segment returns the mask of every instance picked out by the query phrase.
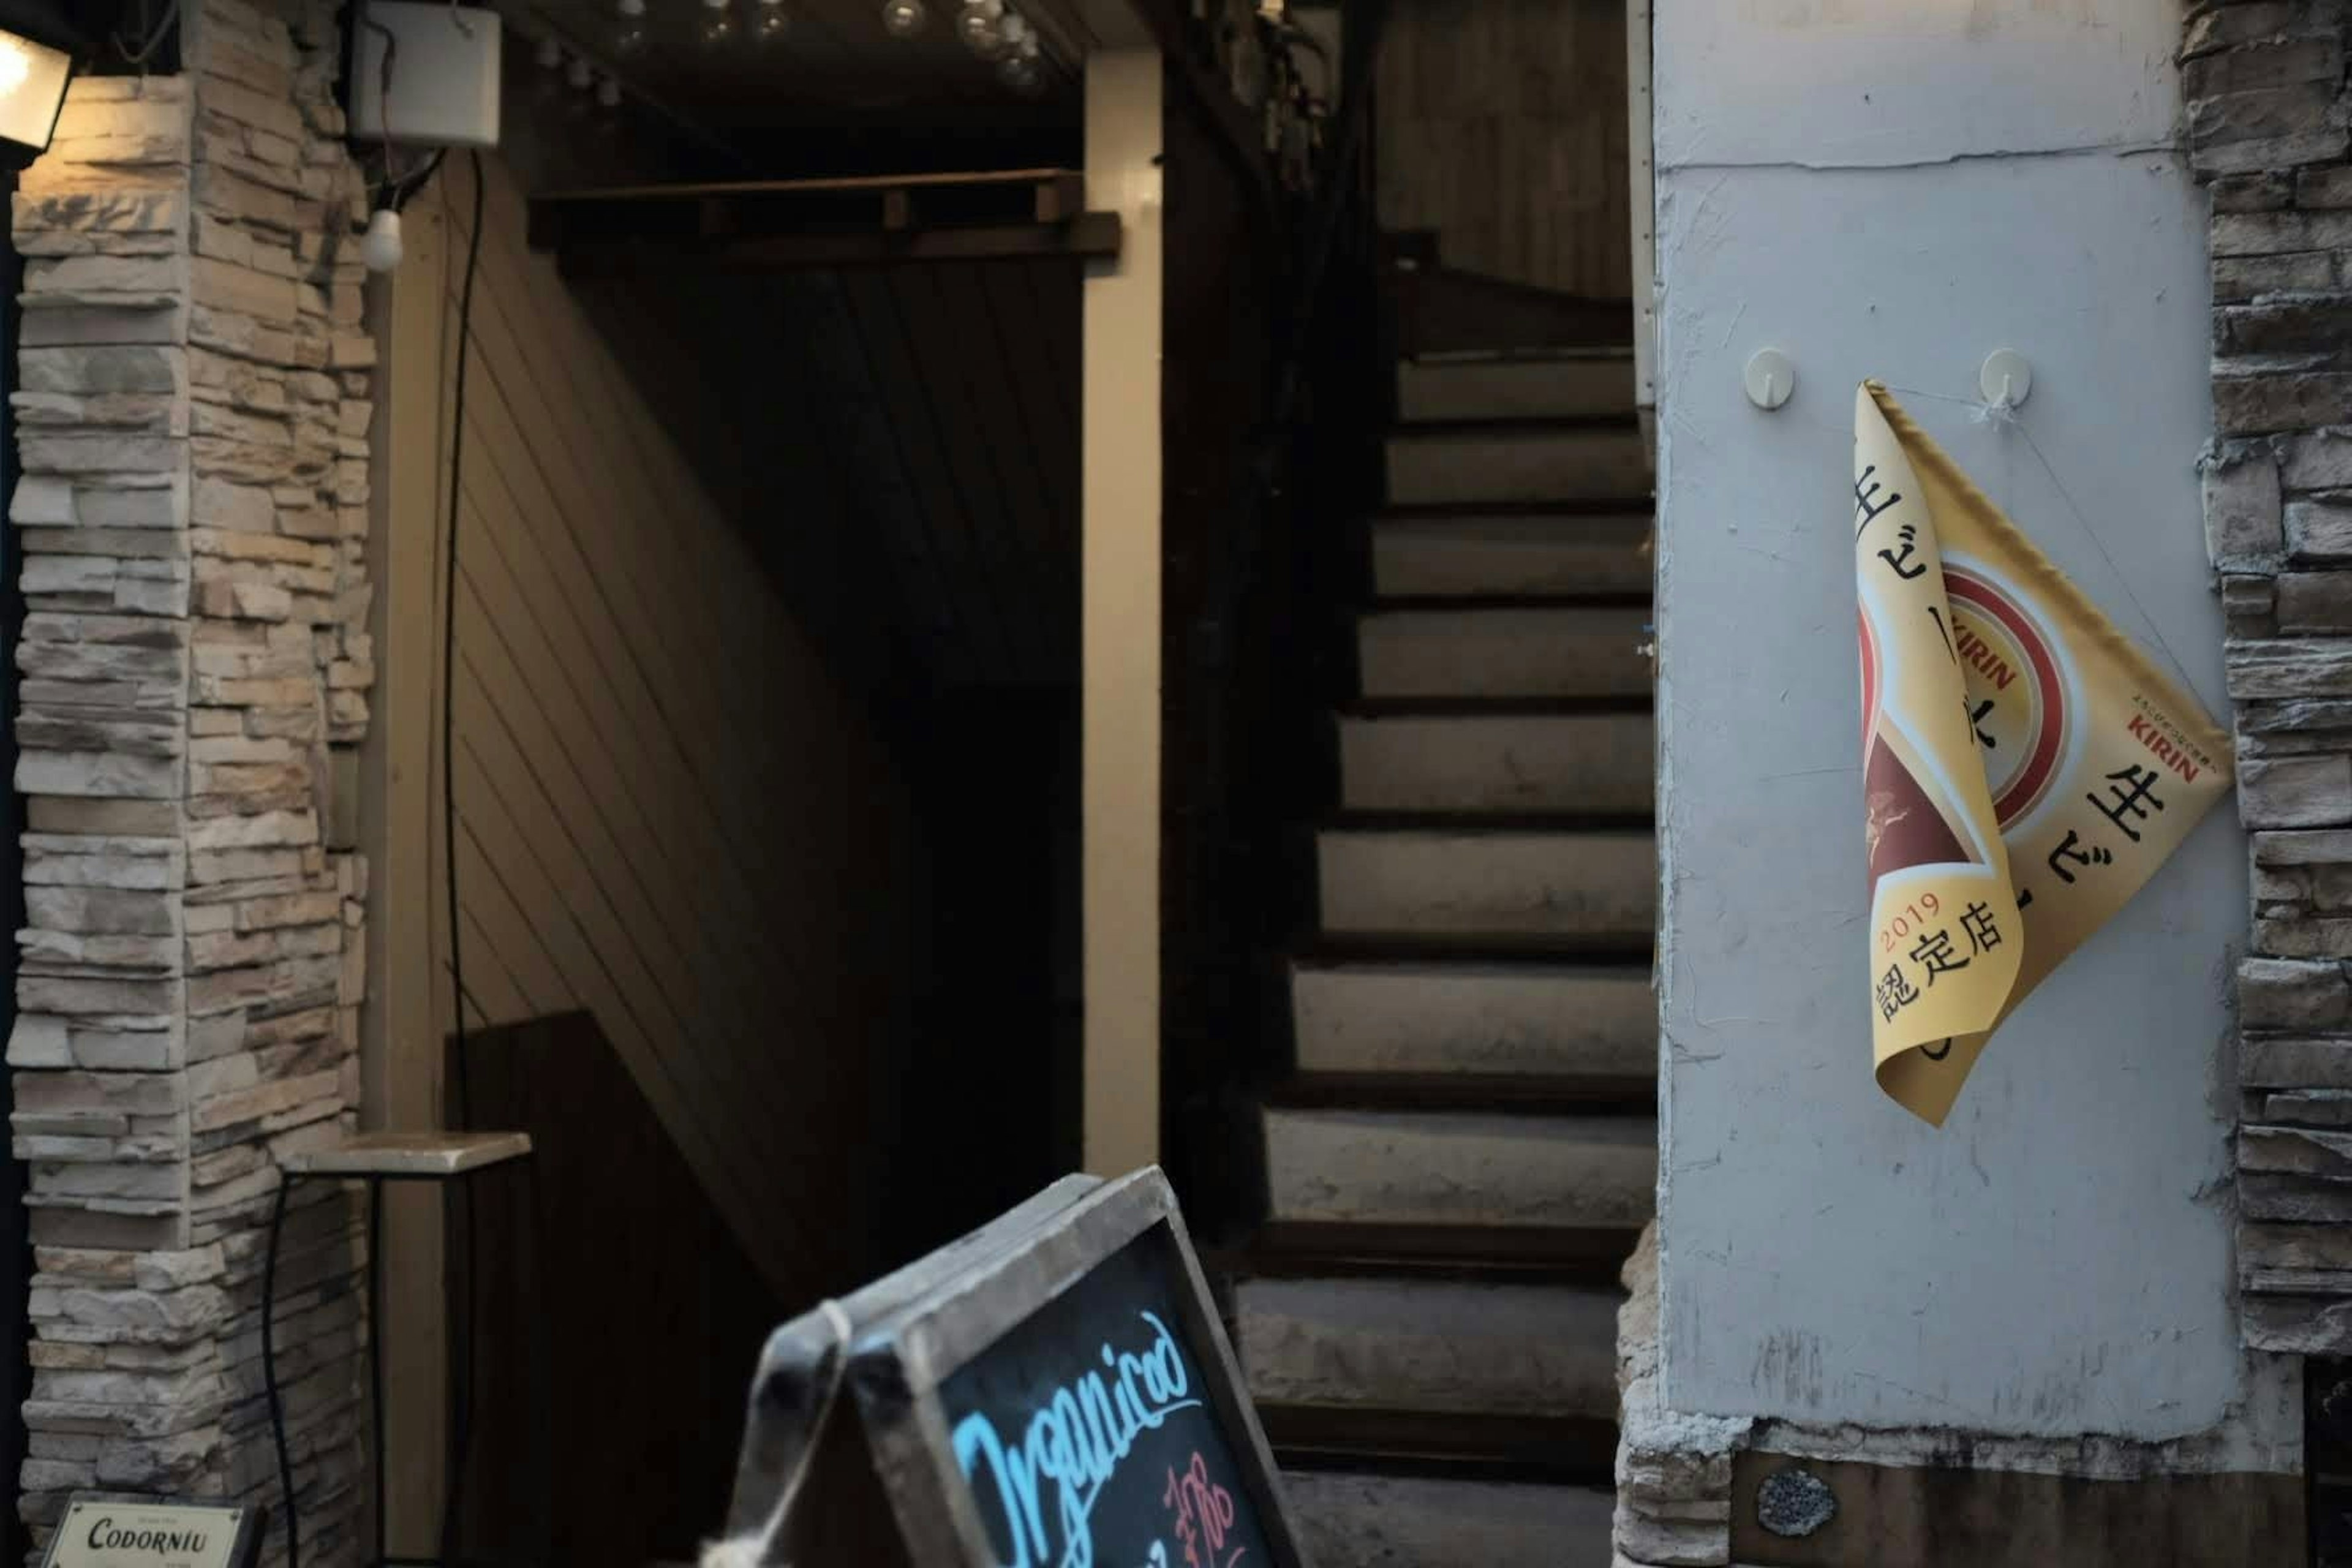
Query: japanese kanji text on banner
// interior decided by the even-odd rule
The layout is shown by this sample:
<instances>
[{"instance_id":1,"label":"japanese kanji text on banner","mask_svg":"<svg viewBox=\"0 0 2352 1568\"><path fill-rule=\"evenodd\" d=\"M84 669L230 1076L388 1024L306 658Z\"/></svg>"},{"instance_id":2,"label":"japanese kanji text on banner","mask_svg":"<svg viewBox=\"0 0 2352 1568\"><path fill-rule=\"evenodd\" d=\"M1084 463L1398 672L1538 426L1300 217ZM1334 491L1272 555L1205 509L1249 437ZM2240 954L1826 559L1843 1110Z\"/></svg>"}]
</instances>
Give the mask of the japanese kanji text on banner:
<instances>
[{"instance_id":1,"label":"japanese kanji text on banner","mask_svg":"<svg viewBox=\"0 0 2352 1568\"><path fill-rule=\"evenodd\" d=\"M1868 936L1875 1071L1881 1089L1916 1115L1940 1126L1992 1031L2035 987L2142 886L2231 784L2227 739L2195 700L2156 669L1921 431L1879 384L1864 383L1855 403L1855 556L1860 617L1865 834L1873 901Z\"/></svg>"}]
</instances>

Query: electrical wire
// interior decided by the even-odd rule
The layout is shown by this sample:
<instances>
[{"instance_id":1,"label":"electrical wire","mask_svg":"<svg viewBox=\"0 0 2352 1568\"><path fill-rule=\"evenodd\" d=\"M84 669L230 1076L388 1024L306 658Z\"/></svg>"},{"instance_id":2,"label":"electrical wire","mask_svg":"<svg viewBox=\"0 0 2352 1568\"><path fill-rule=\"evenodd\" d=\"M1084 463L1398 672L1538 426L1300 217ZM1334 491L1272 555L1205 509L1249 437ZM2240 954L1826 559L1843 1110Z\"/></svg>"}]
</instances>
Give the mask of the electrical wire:
<instances>
[{"instance_id":1,"label":"electrical wire","mask_svg":"<svg viewBox=\"0 0 2352 1568\"><path fill-rule=\"evenodd\" d=\"M474 292L483 241L486 180L480 152L469 151L473 185L470 230L460 292L452 414L448 500L444 545L441 729L446 911L454 1016L453 1118L456 1131L471 1125L471 1104L456 837L458 823L454 761L455 616L467 390ZM474 1183L461 1184L465 1247L465 1331L454 1339L464 1352L453 1372L451 1472L444 1481L441 1562L455 1564L464 1476L472 1437L473 1337L478 1320L479 1265Z\"/></svg>"},{"instance_id":2,"label":"electrical wire","mask_svg":"<svg viewBox=\"0 0 2352 1568\"><path fill-rule=\"evenodd\" d=\"M112 35L112 42L124 62L144 70L178 22L181 8L180 0L169 0L162 16L146 35L143 41L134 47L118 29ZM147 9L143 0L140 7L140 21L144 25Z\"/></svg>"}]
</instances>

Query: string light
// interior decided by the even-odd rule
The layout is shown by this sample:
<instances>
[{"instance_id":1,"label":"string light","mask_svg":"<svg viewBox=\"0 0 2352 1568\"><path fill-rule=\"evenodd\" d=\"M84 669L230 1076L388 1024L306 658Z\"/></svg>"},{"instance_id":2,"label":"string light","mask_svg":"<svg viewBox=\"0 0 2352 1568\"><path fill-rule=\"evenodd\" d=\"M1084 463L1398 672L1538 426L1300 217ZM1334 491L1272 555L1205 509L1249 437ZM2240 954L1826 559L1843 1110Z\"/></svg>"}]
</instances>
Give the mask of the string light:
<instances>
[{"instance_id":1,"label":"string light","mask_svg":"<svg viewBox=\"0 0 2352 1568\"><path fill-rule=\"evenodd\" d=\"M1005 14L1003 0L964 0L957 20L958 34L968 47L983 58L992 58L1004 46L1001 23Z\"/></svg>"},{"instance_id":2,"label":"string light","mask_svg":"<svg viewBox=\"0 0 2352 1568\"><path fill-rule=\"evenodd\" d=\"M553 72L561 69L564 62L564 53L561 41L551 34L541 37L537 43L535 56L537 63L543 70Z\"/></svg>"},{"instance_id":3,"label":"string light","mask_svg":"<svg viewBox=\"0 0 2352 1568\"><path fill-rule=\"evenodd\" d=\"M723 47L735 37L736 24L730 0L703 0L703 13L698 33L698 40L706 48Z\"/></svg>"},{"instance_id":4,"label":"string light","mask_svg":"<svg viewBox=\"0 0 2352 1568\"><path fill-rule=\"evenodd\" d=\"M566 80L572 89L585 92L594 86L595 75L593 66L584 57L574 56L571 58L566 74Z\"/></svg>"},{"instance_id":5,"label":"string light","mask_svg":"<svg viewBox=\"0 0 2352 1568\"><path fill-rule=\"evenodd\" d=\"M887 0L881 11L884 29L894 37L909 38L920 33L929 22L929 12L922 0Z\"/></svg>"},{"instance_id":6,"label":"string light","mask_svg":"<svg viewBox=\"0 0 2352 1568\"><path fill-rule=\"evenodd\" d=\"M646 0L616 0L617 19L612 29L612 44L614 54L624 56L635 53L644 47L647 40Z\"/></svg>"},{"instance_id":7,"label":"string light","mask_svg":"<svg viewBox=\"0 0 2352 1568\"><path fill-rule=\"evenodd\" d=\"M595 89L596 100L601 107L608 110L619 109L623 97L621 86L616 78L607 75L598 82Z\"/></svg>"},{"instance_id":8,"label":"string light","mask_svg":"<svg viewBox=\"0 0 2352 1568\"><path fill-rule=\"evenodd\" d=\"M763 47L782 41L790 30L791 17L784 0L757 0L751 31L754 43Z\"/></svg>"}]
</instances>

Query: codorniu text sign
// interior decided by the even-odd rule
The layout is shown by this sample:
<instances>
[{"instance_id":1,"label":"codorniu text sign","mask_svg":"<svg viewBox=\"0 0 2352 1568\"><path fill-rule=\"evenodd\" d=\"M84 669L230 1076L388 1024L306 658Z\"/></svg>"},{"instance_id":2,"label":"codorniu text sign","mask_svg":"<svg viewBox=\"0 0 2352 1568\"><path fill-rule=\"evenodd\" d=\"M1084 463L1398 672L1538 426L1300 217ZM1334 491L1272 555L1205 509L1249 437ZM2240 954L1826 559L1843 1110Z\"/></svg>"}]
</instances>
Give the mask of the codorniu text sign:
<instances>
[{"instance_id":1,"label":"codorniu text sign","mask_svg":"<svg viewBox=\"0 0 2352 1568\"><path fill-rule=\"evenodd\" d=\"M987 1226L846 1300L789 1323L771 1339L757 1374L729 1526L731 1561L814 1568L1306 1568L1285 1514L1273 1464L1166 1179L1154 1168L1113 1183L1071 1176Z\"/></svg>"},{"instance_id":2,"label":"codorniu text sign","mask_svg":"<svg viewBox=\"0 0 2352 1568\"><path fill-rule=\"evenodd\" d=\"M256 1559L260 1542L260 1510L253 1508L163 1499L76 1494L70 1500L43 1558L43 1568L246 1568Z\"/></svg>"}]
</instances>

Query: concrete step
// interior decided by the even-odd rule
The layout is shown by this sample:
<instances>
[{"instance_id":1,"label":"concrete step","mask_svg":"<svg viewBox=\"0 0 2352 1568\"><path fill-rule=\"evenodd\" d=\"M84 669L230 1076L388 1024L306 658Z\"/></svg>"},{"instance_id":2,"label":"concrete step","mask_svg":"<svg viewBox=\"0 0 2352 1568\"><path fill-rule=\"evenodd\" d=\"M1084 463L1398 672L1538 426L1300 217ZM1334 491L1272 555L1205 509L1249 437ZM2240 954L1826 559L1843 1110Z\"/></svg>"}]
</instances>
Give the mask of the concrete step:
<instances>
[{"instance_id":1,"label":"concrete step","mask_svg":"<svg viewBox=\"0 0 2352 1568\"><path fill-rule=\"evenodd\" d=\"M1631 351L1536 356L1466 355L1404 361L1398 365L1399 416L1406 422L1458 422L1527 419L1568 419L1608 416L1631 416L1634 409L1634 375Z\"/></svg>"},{"instance_id":2,"label":"concrete step","mask_svg":"<svg viewBox=\"0 0 2352 1568\"><path fill-rule=\"evenodd\" d=\"M1629 421L1585 425L1443 426L1397 431L1387 441L1388 500L1394 506L1614 500L1646 501L1653 490L1648 461L1637 424Z\"/></svg>"},{"instance_id":3,"label":"concrete step","mask_svg":"<svg viewBox=\"0 0 2352 1568\"><path fill-rule=\"evenodd\" d=\"M1304 1225L1634 1230L1650 1217L1655 1204L1655 1121L1645 1116L1521 1116L1465 1112L1391 1112L1268 1110L1262 1111L1271 1221Z\"/></svg>"},{"instance_id":4,"label":"concrete step","mask_svg":"<svg viewBox=\"0 0 2352 1568\"><path fill-rule=\"evenodd\" d=\"M1611 1568L1613 1495L1609 1489L1316 1470L1294 1470L1284 1473L1283 1489L1305 1551L1322 1568Z\"/></svg>"},{"instance_id":5,"label":"concrete step","mask_svg":"<svg viewBox=\"0 0 2352 1568\"><path fill-rule=\"evenodd\" d=\"M1600 513L1553 512L1433 517L1392 516L1376 520L1370 533L1375 591L1383 597L1646 595L1653 587L1652 518L1646 511Z\"/></svg>"},{"instance_id":6,"label":"concrete step","mask_svg":"<svg viewBox=\"0 0 2352 1568\"><path fill-rule=\"evenodd\" d=\"M1292 973L1292 1001L1299 1071L1336 1075L1419 1074L1633 1079L1654 1077L1657 1070L1657 1015L1647 968L1465 963L1299 964Z\"/></svg>"},{"instance_id":7,"label":"concrete step","mask_svg":"<svg viewBox=\"0 0 2352 1568\"><path fill-rule=\"evenodd\" d=\"M1318 836L1321 925L1326 934L1507 938L1518 943L1647 945L1654 932L1656 898L1654 836L1647 832L1589 832L1508 829L1484 832L1433 829L1333 828Z\"/></svg>"},{"instance_id":8,"label":"concrete step","mask_svg":"<svg viewBox=\"0 0 2352 1568\"><path fill-rule=\"evenodd\" d=\"M1652 692L1650 610L1643 606L1543 606L1382 609L1360 616L1357 626L1362 695L1373 699L1517 699L1646 697Z\"/></svg>"},{"instance_id":9,"label":"concrete step","mask_svg":"<svg viewBox=\"0 0 2352 1568\"><path fill-rule=\"evenodd\" d=\"M1234 1294L1235 1339L1252 1396L1260 1403L1477 1415L1615 1417L1615 1318L1622 1292L1560 1285L1518 1285L1404 1279L1281 1279L1243 1280Z\"/></svg>"},{"instance_id":10,"label":"concrete step","mask_svg":"<svg viewBox=\"0 0 2352 1568\"><path fill-rule=\"evenodd\" d=\"M1343 805L1349 811L1406 812L1427 811L1645 816L1653 810L1654 785L1654 721L1648 712L1553 713L1459 713L1344 715L1339 720Z\"/></svg>"}]
</instances>

